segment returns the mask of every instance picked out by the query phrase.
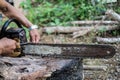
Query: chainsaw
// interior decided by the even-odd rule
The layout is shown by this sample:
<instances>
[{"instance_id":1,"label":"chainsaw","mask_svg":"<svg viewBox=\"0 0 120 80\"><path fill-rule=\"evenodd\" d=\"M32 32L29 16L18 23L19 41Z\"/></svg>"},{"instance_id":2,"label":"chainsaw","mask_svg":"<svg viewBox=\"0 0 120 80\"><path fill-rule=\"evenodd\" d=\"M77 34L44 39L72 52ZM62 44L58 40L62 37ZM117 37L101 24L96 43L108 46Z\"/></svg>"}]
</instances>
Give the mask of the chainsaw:
<instances>
[{"instance_id":1,"label":"chainsaw","mask_svg":"<svg viewBox=\"0 0 120 80\"><path fill-rule=\"evenodd\" d=\"M16 40L20 45L15 49L15 52L11 55L12 57L21 56L29 55L36 56L45 57L62 58L72 59L75 58L109 58L113 57L116 52L115 47L111 45L105 44L53 44L41 43L37 43L27 42L26 33L21 24L15 19L10 19L6 21L1 30L0 37L1 38L5 37ZM18 27L16 28L8 28L9 24L13 22L16 23Z\"/></svg>"}]
</instances>

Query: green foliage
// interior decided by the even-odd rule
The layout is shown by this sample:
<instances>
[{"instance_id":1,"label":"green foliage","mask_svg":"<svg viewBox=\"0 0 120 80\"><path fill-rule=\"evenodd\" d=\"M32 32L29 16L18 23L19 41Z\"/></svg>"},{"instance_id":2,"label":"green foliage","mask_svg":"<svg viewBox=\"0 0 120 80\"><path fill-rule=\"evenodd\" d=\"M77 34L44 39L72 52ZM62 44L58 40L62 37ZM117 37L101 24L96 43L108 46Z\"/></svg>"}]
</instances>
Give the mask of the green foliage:
<instances>
[{"instance_id":1,"label":"green foliage","mask_svg":"<svg viewBox=\"0 0 120 80\"><path fill-rule=\"evenodd\" d=\"M116 12L120 14L120 7L117 7L115 10Z\"/></svg>"},{"instance_id":2,"label":"green foliage","mask_svg":"<svg viewBox=\"0 0 120 80\"><path fill-rule=\"evenodd\" d=\"M45 26L62 25L68 25L65 23L70 21L77 20L84 20L82 19L87 20L85 19L89 20L94 19L94 16L99 14L98 13L97 7L99 7L99 9L104 9L103 4L102 6L98 4L95 6L94 7L91 3L91 1L87 0L36 0L33 2L30 1L32 0L26 0L25 2L21 3L21 5L25 10L28 14L26 15L31 22L32 20L32 22L41 26Z\"/></svg>"},{"instance_id":3,"label":"green foliage","mask_svg":"<svg viewBox=\"0 0 120 80\"><path fill-rule=\"evenodd\" d=\"M120 35L120 31L118 30L114 30L113 32L112 30L112 35L115 36L116 36Z\"/></svg>"}]
</instances>

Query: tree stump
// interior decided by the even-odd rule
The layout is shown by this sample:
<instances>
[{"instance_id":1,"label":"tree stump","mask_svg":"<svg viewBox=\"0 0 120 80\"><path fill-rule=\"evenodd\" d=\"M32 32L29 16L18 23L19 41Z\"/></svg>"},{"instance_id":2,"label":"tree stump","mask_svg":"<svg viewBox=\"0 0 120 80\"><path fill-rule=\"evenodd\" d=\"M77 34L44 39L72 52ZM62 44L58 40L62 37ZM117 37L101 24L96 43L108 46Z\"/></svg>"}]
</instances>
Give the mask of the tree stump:
<instances>
[{"instance_id":1,"label":"tree stump","mask_svg":"<svg viewBox=\"0 0 120 80\"><path fill-rule=\"evenodd\" d=\"M42 58L35 56L26 56L17 58L5 57L0 57L0 80L43 80L44 77L47 80L82 80L82 75L83 71L82 60L80 59L62 59L46 58Z\"/></svg>"}]
</instances>

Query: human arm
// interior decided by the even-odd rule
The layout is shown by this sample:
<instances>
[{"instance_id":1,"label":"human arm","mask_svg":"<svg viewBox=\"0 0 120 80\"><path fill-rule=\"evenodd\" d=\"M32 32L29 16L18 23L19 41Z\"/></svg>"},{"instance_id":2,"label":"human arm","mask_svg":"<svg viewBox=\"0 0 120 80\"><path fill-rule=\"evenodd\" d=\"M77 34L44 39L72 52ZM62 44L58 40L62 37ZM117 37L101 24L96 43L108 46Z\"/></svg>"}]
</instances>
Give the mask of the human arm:
<instances>
[{"instance_id":1,"label":"human arm","mask_svg":"<svg viewBox=\"0 0 120 80\"><path fill-rule=\"evenodd\" d=\"M14 40L6 38L2 38L1 40L0 38L0 55L8 56L13 53L16 48L16 46L17 42Z\"/></svg>"},{"instance_id":2,"label":"human arm","mask_svg":"<svg viewBox=\"0 0 120 80\"><path fill-rule=\"evenodd\" d=\"M21 12L11 5L4 0L0 0L0 9L4 14L5 15L9 18L15 18L16 19L22 24L26 27L28 28L34 25L21 13ZM39 33L37 29L34 29L30 30L30 35L32 43L33 42L39 42L40 38L40 37Z\"/></svg>"}]
</instances>

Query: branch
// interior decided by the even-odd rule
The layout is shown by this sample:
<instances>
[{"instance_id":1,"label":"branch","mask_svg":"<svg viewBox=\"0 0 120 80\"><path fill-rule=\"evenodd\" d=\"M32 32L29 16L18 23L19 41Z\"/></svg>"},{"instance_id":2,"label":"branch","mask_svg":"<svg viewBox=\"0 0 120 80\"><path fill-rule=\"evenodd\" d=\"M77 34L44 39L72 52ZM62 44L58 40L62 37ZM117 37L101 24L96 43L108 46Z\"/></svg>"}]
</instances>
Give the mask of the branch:
<instances>
[{"instance_id":1,"label":"branch","mask_svg":"<svg viewBox=\"0 0 120 80\"><path fill-rule=\"evenodd\" d=\"M72 32L74 33L72 34L73 38L76 38L84 35L88 33L94 29L95 28L91 27L88 29L84 30L80 30L76 32Z\"/></svg>"},{"instance_id":2,"label":"branch","mask_svg":"<svg viewBox=\"0 0 120 80\"><path fill-rule=\"evenodd\" d=\"M100 25L102 26L89 27L88 29L82 30L81 30L74 32L73 32L72 36L73 34L73 38L76 38L84 35L87 34L92 31L94 32L99 31L105 31L116 30L120 28L116 25L112 26L110 25L106 26L104 25Z\"/></svg>"},{"instance_id":3,"label":"branch","mask_svg":"<svg viewBox=\"0 0 120 80\"><path fill-rule=\"evenodd\" d=\"M120 43L120 38L108 38L96 37L96 41L102 43Z\"/></svg>"},{"instance_id":4,"label":"branch","mask_svg":"<svg viewBox=\"0 0 120 80\"><path fill-rule=\"evenodd\" d=\"M91 71L95 70L99 71L100 70L106 71L107 67L106 66L102 66L98 65L100 66L95 65L93 66L87 65L83 65L84 70L93 70Z\"/></svg>"},{"instance_id":5,"label":"branch","mask_svg":"<svg viewBox=\"0 0 120 80\"><path fill-rule=\"evenodd\" d=\"M120 15L115 12L112 10L107 10L106 13L107 17L109 17L116 20L120 23Z\"/></svg>"}]
</instances>

